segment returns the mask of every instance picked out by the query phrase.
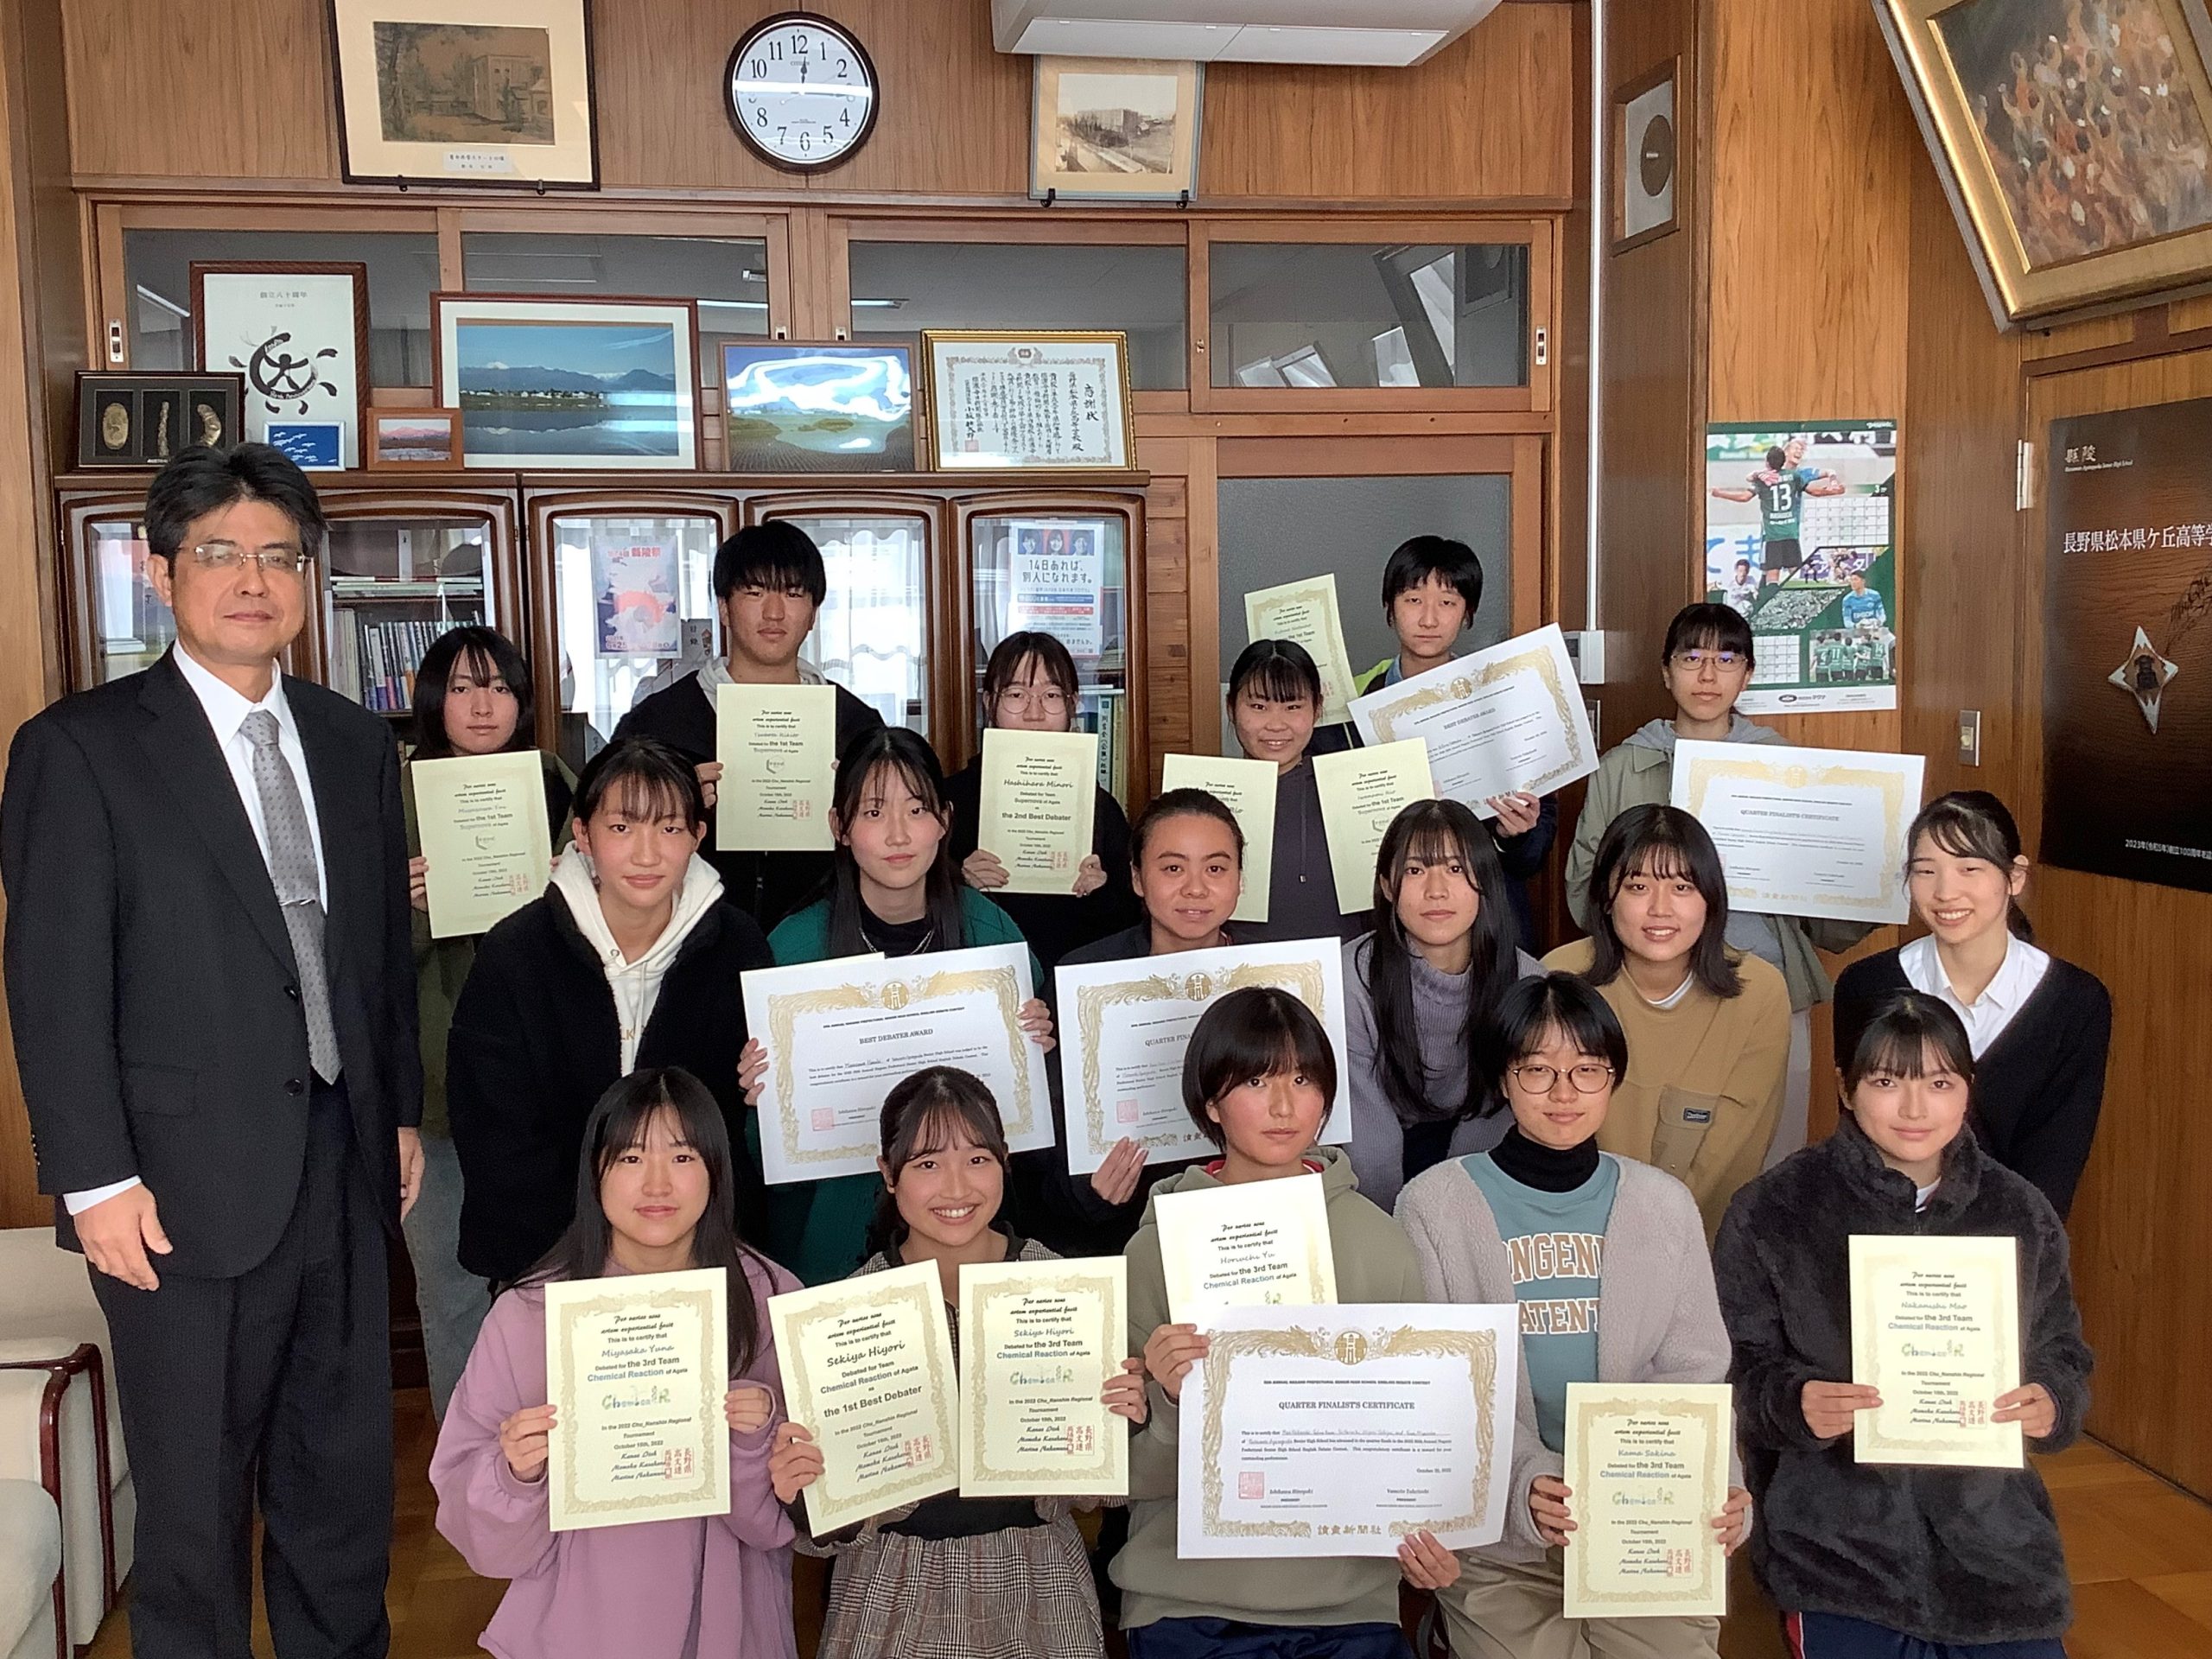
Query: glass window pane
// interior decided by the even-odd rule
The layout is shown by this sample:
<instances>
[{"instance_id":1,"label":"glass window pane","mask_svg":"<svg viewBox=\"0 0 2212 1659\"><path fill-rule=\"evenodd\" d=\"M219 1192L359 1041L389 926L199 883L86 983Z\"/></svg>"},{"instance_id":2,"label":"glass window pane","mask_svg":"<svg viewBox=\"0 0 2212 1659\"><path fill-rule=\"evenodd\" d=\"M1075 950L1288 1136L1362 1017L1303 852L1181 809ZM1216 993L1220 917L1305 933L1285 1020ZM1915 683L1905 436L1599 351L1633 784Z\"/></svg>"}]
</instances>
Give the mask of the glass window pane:
<instances>
[{"instance_id":1,"label":"glass window pane","mask_svg":"<svg viewBox=\"0 0 2212 1659\"><path fill-rule=\"evenodd\" d=\"M711 565L721 535L719 520L709 516L581 515L554 518L558 692L563 715L559 748L574 767L602 746L636 702L705 664L714 656L716 633ZM672 603L677 620L674 650L639 652L639 629L658 620L642 614L655 599ZM608 578L617 553L626 555L622 592ZM625 605L629 591L647 597Z\"/></svg>"},{"instance_id":2,"label":"glass window pane","mask_svg":"<svg viewBox=\"0 0 2212 1659\"><path fill-rule=\"evenodd\" d=\"M432 383L429 296L438 286L437 238L432 233L404 232L130 230L124 234L124 262L132 321L131 367L135 370L184 370L192 366L189 265L196 261L364 262L368 269L370 351L367 380L372 386L425 386Z\"/></svg>"},{"instance_id":3,"label":"glass window pane","mask_svg":"<svg viewBox=\"0 0 2212 1659\"><path fill-rule=\"evenodd\" d=\"M462 238L465 285L471 290L575 299L603 296L695 300L699 303L700 361L709 381L720 370L715 336L766 335L768 332L767 244L761 238L517 232L468 232Z\"/></svg>"},{"instance_id":4,"label":"glass window pane","mask_svg":"<svg viewBox=\"0 0 2212 1659\"><path fill-rule=\"evenodd\" d=\"M1176 390L1185 386L1185 251L1181 246L854 241L849 245L853 334L910 334L926 328L1112 329L1128 334L1132 386L1138 390Z\"/></svg>"},{"instance_id":5,"label":"glass window pane","mask_svg":"<svg viewBox=\"0 0 2212 1659\"><path fill-rule=\"evenodd\" d=\"M93 683L105 683L150 666L175 639L174 617L145 576L148 550L143 521L125 518L91 522L84 531L90 544L95 660L90 666Z\"/></svg>"},{"instance_id":6,"label":"glass window pane","mask_svg":"<svg viewBox=\"0 0 2212 1659\"><path fill-rule=\"evenodd\" d=\"M432 641L454 626L484 623L491 614L489 545L493 531L486 518L454 517L408 519L385 518L332 518L322 569L329 645L328 684L377 713L401 713L411 708L415 672Z\"/></svg>"},{"instance_id":7,"label":"glass window pane","mask_svg":"<svg viewBox=\"0 0 2212 1659\"><path fill-rule=\"evenodd\" d=\"M1516 386L1527 385L1529 248L1522 244L1441 246L1262 244L1216 241L1210 248L1211 379L1214 386L1319 387L1430 387Z\"/></svg>"},{"instance_id":8,"label":"glass window pane","mask_svg":"<svg viewBox=\"0 0 2212 1659\"><path fill-rule=\"evenodd\" d=\"M906 725L925 734L929 732L925 652L928 624L925 582L928 552L926 526L920 518L884 514L776 514L804 529L823 553L828 591L801 658L873 707L889 723Z\"/></svg>"},{"instance_id":9,"label":"glass window pane","mask_svg":"<svg viewBox=\"0 0 2212 1659\"><path fill-rule=\"evenodd\" d=\"M1382 569L1393 548L1416 534L1438 534L1465 541L1477 551L1485 575L1481 603L1459 645L1462 652L1495 644L1509 636L1511 615L1511 487L1503 474L1220 480L1218 486L1221 672L1225 676L1249 640L1245 631L1243 593L1310 575L1334 571L1351 669L1356 675L1396 654L1396 641L1383 617L1380 599ZM1224 725L1224 753L1239 753Z\"/></svg>"},{"instance_id":10,"label":"glass window pane","mask_svg":"<svg viewBox=\"0 0 2212 1659\"><path fill-rule=\"evenodd\" d=\"M1077 670L1081 692L1073 728L1101 734L1099 782L1128 805L1131 742L1128 709L1128 597L1125 521L1120 514L1038 513L976 518L970 524L976 675L975 718L981 730L982 672L992 650L1010 632L1032 630L1054 633L1069 649Z\"/></svg>"}]
</instances>

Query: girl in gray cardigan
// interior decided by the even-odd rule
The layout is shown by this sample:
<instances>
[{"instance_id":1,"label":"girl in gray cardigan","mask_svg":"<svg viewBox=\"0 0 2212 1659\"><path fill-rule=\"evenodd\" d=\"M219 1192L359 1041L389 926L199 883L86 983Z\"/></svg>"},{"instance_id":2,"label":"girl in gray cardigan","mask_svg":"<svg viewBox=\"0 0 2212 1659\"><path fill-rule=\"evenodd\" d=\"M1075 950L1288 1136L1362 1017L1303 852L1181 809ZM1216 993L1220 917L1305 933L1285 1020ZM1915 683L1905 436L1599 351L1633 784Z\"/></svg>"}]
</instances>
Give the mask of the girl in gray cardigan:
<instances>
[{"instance_id":1,"label":"girl in gray cardigan","mask_svg":"<svg viewBox=\"0 0 2212 1659\"><path fill-rule=\"evenodd\" d=\"M1575 1495L1561 1481L1566 1390L1572 1382L1714 1383L1726 1380L1730 1355L1698 1209L1687 1187L1658 1169L1598 1152L1595 1140L1616 1082L1626 1073L1626 1040L1609 1006L1580 978L1557 973L1515 983L1499 1003L1487 1069L1497 1077L1513 1122L1495 1149L1440 1164L1406 1185L1396 1208L1433 1301L1521 1304L1522 1354L1505 1533L1501 1543L1461 1553L1459 1580L1438 1594L1453 1652L1462 1659L1506 1659L1579 1645L1564 1626L1562 1549L1574 1529ZM1579 1621L1580 1640L1595 1655L1644 1659L1715 1659L1718 1620L1686 1618ZM1738 1484L1713 1527L1732 1554L1750 1530L1750 1497Z\"/></svg>"}]
</instances>

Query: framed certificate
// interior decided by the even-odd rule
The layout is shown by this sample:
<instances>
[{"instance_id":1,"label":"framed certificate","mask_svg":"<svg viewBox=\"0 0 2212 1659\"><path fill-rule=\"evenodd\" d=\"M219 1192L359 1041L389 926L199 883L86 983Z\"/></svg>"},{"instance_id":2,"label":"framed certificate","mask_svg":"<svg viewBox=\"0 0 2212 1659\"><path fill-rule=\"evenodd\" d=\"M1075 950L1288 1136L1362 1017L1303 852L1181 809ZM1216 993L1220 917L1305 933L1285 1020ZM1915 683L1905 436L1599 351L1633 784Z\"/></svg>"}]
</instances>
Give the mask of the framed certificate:
<instances>
[{"instance_id":1,"label":"framed certificate","mask_svg":"<svg viewBox=\"0 0 2212 1659\"><path fill-rule=\"evenodd\" d=\"M1424 741L1437 794L1464 803L1486 819L1494 816L1486 803L1491 798L1516 791L1544 795L1595 771L1599 758L1583 698L1559 627L1550 625L1351 700L1351 715L1370 746L1415 738Z\"/></svg>"},{"instance_id":2,"label":"framed certificate","mask_svg":"<svg viewBox=\"0 0 2212 1659\"><path fill-rule=\"evenodd\" d=\"M1056 969L1071 1172L1080 1175L1096 1170L1120 1140L1129 1137L1146 1149L1153 1164L1214 1154L1214 1144L1197 1130L1183 1103L1180 1076L1190 1035L1205 1007L1218 995L1252 985L1290 989L1315 1011L1338 1053L1345 1052L1342 944L1333 936L1326 939L1230 947L1096 964L1060 966ZM1343 1145L1351 1139L1347 1086L1342 1077L1320 1140Z\"/></svg>"},{"instance_id":3,"label":"framed certificate","mask_svg":"<svg viewBox=\"0 0 2212 1659\"><path fill-rule=\"evenodd\" d=\"M1925 762L1917 755L1684 740L1676 745L1670 803L1695 815L1712 836L1726 870L1730 905L1751 912L1875 923L1902 923L1910 918L1910 900L1904 877L1910 823L1921 804Z\"/></svg>"},{"instance_id":4,"label":"framed certificate","mask_svg":"<svg viewBox=\"0 0 2212 1659\"><path fill-rule=\"evenodd\" d=\"M936 470L1127 470L1134 466L1126 335L1116 331L925 331L932 464Z\"/></svg>"},{"instance_id":5,"label":"framed certificate","mask_svg":"<svg viewBox=\"0 0 2212 1659\"><path fill-rule=\"evenodd\" d=\"M1435 797L1427 742L1419 737L1313 757L1312 760L1340 912L1349 915L1372 908L1375 899L1376 866L1381 845L1391 823L1408 804Z\"/></svg>"},{"instance_id":6,"label":"framed certificate","mask_svg":"<svg viewBox=\"0 0 2212 1659\"><path fill-rule=\"evenodd\" d=\"M960 1066L982 1078L997 1101L1011 1150L1050 1147L1056 1139L1042 1052L1019 1027L1020 1009L1035 995L1027 946L1012 944L887 960L877 955L756 970L741 976L748 1030L765 1042L768 1060L760 1109L764 1178L773 1185L875 1171L882 1103L892 1085L919 1069L939 1065Z\"/></svg>"},{"instance_id":7,"label":"framed certificate","mask_svg":"<svg viewBox=\"0 0 2212 1659\"><path fill-rule=\"evenodd\" d=\"M546 1288L547 1392L557 1416L549 1443L548 1496L552 1531L726 1514L730 1508L729 1437L723 1402L728 1386L726 1268L715 1268L549 1284Z\"/></svg>"},{"instance_id":8,"label":"framed certificate","mask_svg":"<svg viewBox=\"0 0 2212 1659\"><path fill-rule=\"evenodd\" d=\"M550 879L550 840L542 760L537 750L416 760L408 768L426 865L426 886L431 934L434 938L480 934L544 892Z\"/></svg>"},{"instance_id":9,"label":"framed certificate","mask_svg":"<svg viewBox=\"0 0 2212 1659\"><path fill-rule=\"evenodd\" d=\"M1336 575L1330 573L1245 594L1245 610L1249 640L1276 639L1297 643L1312 656L1323 680L1323 707L1319 716L1322 724L1344 721L1357 685L1344 635Z\"/></svg>"},{"instance_id":10,"label":"framed certificate","mask_svg":"<svg viewBox=\"0 0 2212 1659\"><path fill-rule=\"evenodd\" d=\"M1231 919L1264 925L1269 915L1276 792L1281 772L1273 761L1240 758L1200 756L1178 753L1165 757L1162 791L1189 787L1206 790L1227 806L1236 820L1244 839L1239 901Z\"/></svg>"},{"instance_id":11,"label":"framed certificate","mask_svg":"<svg viewBox=\"0 0 2212 1659\"><path fill-rule=\"evenodd\" d=\"M1082 863L1092 850L1100 740L1096 733L1018 731L993 728L984 732L978 844L998 857L1009 875L1004 893L1067 895L1071 893Z\"/></svg>"},{"instance_id":12,"label":"framed certificate","mask_svg":"<svg viewBox=\"0 0 2212 1659\"><path fill-rule=\"evenodd\" d=\"M1563 1472L1577 1526L1573 1544L1566 1553L1565 1613L1567 1618L1720 1616L1726 1611L1727 1555L1711 1522L1726 1507L1732 1439L1732 1391L1727 1384L1620 1384L1571 1382L1567 1385Z\"/></svg>"},{"instance_id":13,"label":"framed certificate","mask_svg":"<svg viewBox=\"0 0 2212 1659\"><path fill-rule=\"evenodd\" d=\"M717 850L825 851L836 845L830 821L836 754L834 688L827 685L774 686L725 684L715 687L716 755L725 769L716 791L715 841Z\"/></svg>"},{"instance_id":14,"label":"framed certificate","mask_svg":"<svg viewBox=\"0 0 2212 1659\"><path fill-rule=\"evenodd\" d=\"M1854 1382L1878 1389L1883 1406L1857 1414L1853 1436L1854 1457L1860 1463L2018 1468L2024 1463L2020 1424L1991 1421L1995 1398L2021 1386L2017 1241L2012 1237L1944 1237L1917 1235L1853 1235L1849 1240Z\"/></svg>"},{"instance_id":15,"label":"framed certificate","mask_svg":"<svg viewBox=\"0 0 2212 1659\"><path fill-rule=\"evenodd\" d=\"M1155 1195L1153 1200L1171 1320L1209 1326L1224 1309L1262 1306L1308 1306L1332 1304L1338 1299L1335 1268L1321 1175L1312 1173L1282 1179Z\"/></svg>"},{"instance_id":16,"label":"framed certificate","mask_svg":"<svg viewBox=\"0 0 2212 1659\"><path fill-rule=\"evenodd\" d=\"M1125 1497L1128 1481L1128 1427L1101 1403L1105 1383L1120 1370L1128 1350L1126 1264L1122 1256L961 1266L959 1339L963 1421L959 1490L964 1497Z\"/></svg>"},{"instance_id":17,"label":"framed certificate","mask_svg":"<svg viewBox=\"0 0 2212 1659\"><path fill-rule=\"evenodd\" d=\"M810 1527L816 1536L957 1487L959 1477L957 1383L938 1267L926 1262L769 1298L768 1309L789 1418L810 1431L823 1454L823 1474L804 1494Z\"/></svg>"},{"instance_id":18,"label":"framed certificate","mask_svg":"<svg viewBox=\"0 0 2212 1659\"><path fill-rule=\"evenodd\" d=\"M1338 1306L1243 1308L1223 1313L1210 1333L1210 1353L1185 1379L1179 1452L1179 1554L1183 1558L1391 1555L1411 1534L1427 1529L1448 1549L1477 1547L1502 1538L1510 1475L1519 1348L1518 1309L1512 1305L1353 1305Z\"/></svg>"}]
</instances>

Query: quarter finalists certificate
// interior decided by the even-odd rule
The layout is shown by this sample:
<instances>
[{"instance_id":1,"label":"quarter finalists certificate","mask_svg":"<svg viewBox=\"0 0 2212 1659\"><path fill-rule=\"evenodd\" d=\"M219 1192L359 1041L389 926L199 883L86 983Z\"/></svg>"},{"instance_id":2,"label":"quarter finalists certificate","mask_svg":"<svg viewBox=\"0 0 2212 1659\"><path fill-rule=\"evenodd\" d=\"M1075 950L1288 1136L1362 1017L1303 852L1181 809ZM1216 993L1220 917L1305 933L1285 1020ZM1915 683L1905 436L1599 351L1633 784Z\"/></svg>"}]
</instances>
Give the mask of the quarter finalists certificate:
<instances>
[{"instance_id":1,"label":"quarter finalists certificate","mask_svg":"<svg viewBox=\"0 0 2212 1659\"><path fill-rule=\"evenodd\" d=\"M1503 1535L1510 1470L1519 1345L1517 1310L1512 1306L1358 1304L1328 1307L1243 1308L1222 1315L1211 1332L1210 1352L1185 1381L1179 1457L1179 1554L1181 1558L1390 1555L1409 1535L1425 1529L1453 1550L1495 1542Z\"/></svg>"},{"instance_id":2,"label":"quarter finalists certificate","mask_svg":"<svg viewBox=\"0 0 2212 1659\"><path fill-rule=\"evenodd\" d=\"M533 751L416 760L408 767L423 850L431 935L436 938L482 933L544 891L550 879L550 842L541 757Z\"/></svg>"},{"instance_id":3,"label":"quarter finalists certificate","mask_svg":"<svg viewBox=\"0 0 2212 1659\"><path fill-rule=\"evenodd\" d=\"M1380 847L1391 822L1408 804L1435 797L1427 745L1421 738L1409 738L1378 746L1314 756L1312 761L1340 912L1350 916L1373 907L1376 868Z\"/></svg>"},{"instance_id":4,"label":"quarter finalists certificate","mask_svg":"<svg viewBox=\"0 0 2212 1659\"><path fill-rule=\"evenodd\" d=\"M768 1054L760 1109L764 1177L772 1185L874 1171L881 1106L891 1086L918 1069L937 1065L957 1065L982 1079L998 1103L1010 1148L1020 1152L1052 1145L1055 1137L1042 1051L1020 1028L1019 1011L1034 995L1028 948L1014 943L894 959L868 956L747 972L741 978L748 1031L762 1040Z\"/></svg>"},{"instance_id":5,"label":"quarter finalists certificate","mask_svg":"<svg viewBox=\"0 0 2212 1659\"><path fill-rule=\"evenodd\" d=\"M1268 919L1276 796L1280 771L1274 762L1242 758L1211 757L1175 753L1166 756L1163 764L1163 791L1193 786L1215 795L1236 817L1244 840L1239 902L1231 919L1263 925Z\"/></svg>"},{"instance_id":6,"label":"quarter finalists certificate","mask_svg":"<svg viewBox=\"0 0 2212 1659\"><path fill-rule=\"evenodd\" d=\"M1296 643L1309 652L1320 674L1324 694L1319 719L1324 723L1342 722L1357 687L1343 631L1335 574L1327 574L1246 594L1245 603L1248 637L1252 640L1279 639Z\"/></svg>"},{"instance_id":7,"label":"quarter finalists certificate","mask_svg":"<svg viewBox=\"0 0 2212 1659\"><path fill-rule=\"evenodd\" d=\"M1333 1304L1338 1298L1333 1255L1321 1175L1314 1173L1280 1179L1154 1196L1154 1204L1171 1320L1211 1326L1224 1309L1268 1306L1305 1306Z\"/></svg>"},{"instance_id":8,"label":"quarter finalists certificate","mask_svg":"<svg viewBox=\"0 0 2212 1659\"><path fill-rule=\"evenodd\" d=\"M1096 964L1062 964L1056 969L1064 1079L1067 1090L1067 1165L1073 1174L1095 1172L1120 1139L1130 1138L1145 1148L1153 1165L1214 1154L1214 1144L1197 1131L1182 1102L1181 1080L1184 1055L1198 1016L1216 996L1251 985L1289 989L1317 1014L1338 1054L1345 1052L1342 945L1334 938L1221 948ZM1319 1139L1338 1145L1351 1140L1349 1098L1343 1077Z\"/></svg>"},{"instance_id":9,"label":"quarter finalists certificate","mask_svg":"<svg viewBox=\"0 0 2212 1659\"><path fill-rule=\"evenodd\" d=\"M1921 802L1925 761L1919 755L1687 741L1677 743L1670 802L1696 816L1711 835L1725 864L1731 906L1758 912L1878 923L1904 923L1910 909L1904 876L1909 828Z\"/></svg>"},{"instance_id":10,"label":"quarter finalists certificate","mask_svg":"<svg viewBox=\"0 0 2212 1659\"><path fill-rule=\"evenodd\" d=\"M1858 1413L1853 1435L1855 1459L1861 1463L2020 1468L2024 1458L2020 1424L1991 1422L1995 1398L2020 1386L2017 1242L2012 1237L1853 1235L1849 1241L1854 1382L1874 1386L1884 1399L1880 1408Z\"/></svg>"},{"instance_id":11,"label":"quarter finalists certificate","mask_svg":"<svg viewBox=\"0 0 2212 1659\"><path fill-rule=\"evenodd\" d=\"M726 1514L730 1507L729 1438L724 1410L728 1374L726 1268L717 1268L551 1283L545 1291L548 1398L557 1414L549 1444L548 1492L552 1531Z\"/></svg>"},{"instance_id":12,"label":"quarter finalists certificate","mask_svg":"<svg viewBox=\"0 0 2212 1659\"><path fill-rule=\"evenodd\" d=\"M959 1341L963 1414L959 1490L963 1497L1121 1497L1128 1491L1128 1431L1102 1402L1103 1391L1128 1354L1126 1268L1122 1256L961 1266Z\"/></svg>"},{"instance_id":13,"label":"quarter finalists certificate","mask_svg":"<svg viewBox=\"0 0 2212 1659\"><path fill-rule=\"evenodd\" d=\"M805 1493L810 1527L816 1536L951 1489L958 1484L958 1390L938 1269L930 1262L771 1297L767 1305L789 1418L809 1429L823 1454L823 1474Z\"/></svg>"},{"instance_id":14,"label":"quarter finalists certificate","mask_svg":"<svg viewBox=\"0 0 2212 1659\"><path fill-rule=\"evenodd\" d=\"M826 851L835 845L829 821L836 751L835 689L826 685L766 686L745 684L716 687L716 757L724 767L715 796L716 850Z\"/></svg>"},{"instance_id":15,"label":"quarter finalists certificate","mask_svg":"<svg viewBox=\"0 0 2212 1659\"><path fill-rule=\"evenodd\" d=\"M1585 703L1559 627L1551 625L1353 699L1350 710L1364 741L1372 746L1416 737L1426 741L1432 776L1440 796L1465 803L1486 819L1494 816L1486 801L1506 792L1548 793L1596 770L1598 754Z\"/></svg>"},{"instance_id":16,"label":"quarter finalists certificate","mask_svg":"<svg viewBox=\"0 0 2212 1659\"><path fill-rule=\"evenodd\" d=\"M1720 1616L1726 1611L1727 1556L1711 1522L1725 1509L1728 1493L1732 1426L1732 1389L1726 1384L1567 1384L1563 1473L1578 1528L1566 1556L1565 1614L1569 1618Z\"/></svg>"},{"instance_id":17,"label":"quarter finalists certificate","mask_svg":"<svg viewBox=\"0 0 2212 1659\"><path fill-rule=\"evenodd\" d=\"M998 857L1009 875L1004 892L1065 896L1071 893L1083 860L1092 851L1094 816L1097 791L1099 737L1096 734L1030 732L994 728L984 732L978 844Z\"/></svg>"}]
</instances>

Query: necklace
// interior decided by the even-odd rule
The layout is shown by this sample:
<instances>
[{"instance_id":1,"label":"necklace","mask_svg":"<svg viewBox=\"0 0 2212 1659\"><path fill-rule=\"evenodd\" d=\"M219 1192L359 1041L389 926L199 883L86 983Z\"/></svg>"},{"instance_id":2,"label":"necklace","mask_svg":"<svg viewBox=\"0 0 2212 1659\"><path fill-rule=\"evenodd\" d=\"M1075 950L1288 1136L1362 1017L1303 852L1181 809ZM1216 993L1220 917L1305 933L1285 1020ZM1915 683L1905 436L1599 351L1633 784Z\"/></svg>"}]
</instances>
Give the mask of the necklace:
<instances>
[{"instance_id":1,"label":"necklace","mask_svg":"<svg viewBox=\"0 0 2212 1659\"><path fill-rule=\"evenodd\" d=\"M937 929L934 923L910 950L904 953L907 955L924 954L928 951L935 938ZM861 936L865 944L887 956L893 954L870 935L864 921L861 928Z\"/></svg>"}]
</instances>

